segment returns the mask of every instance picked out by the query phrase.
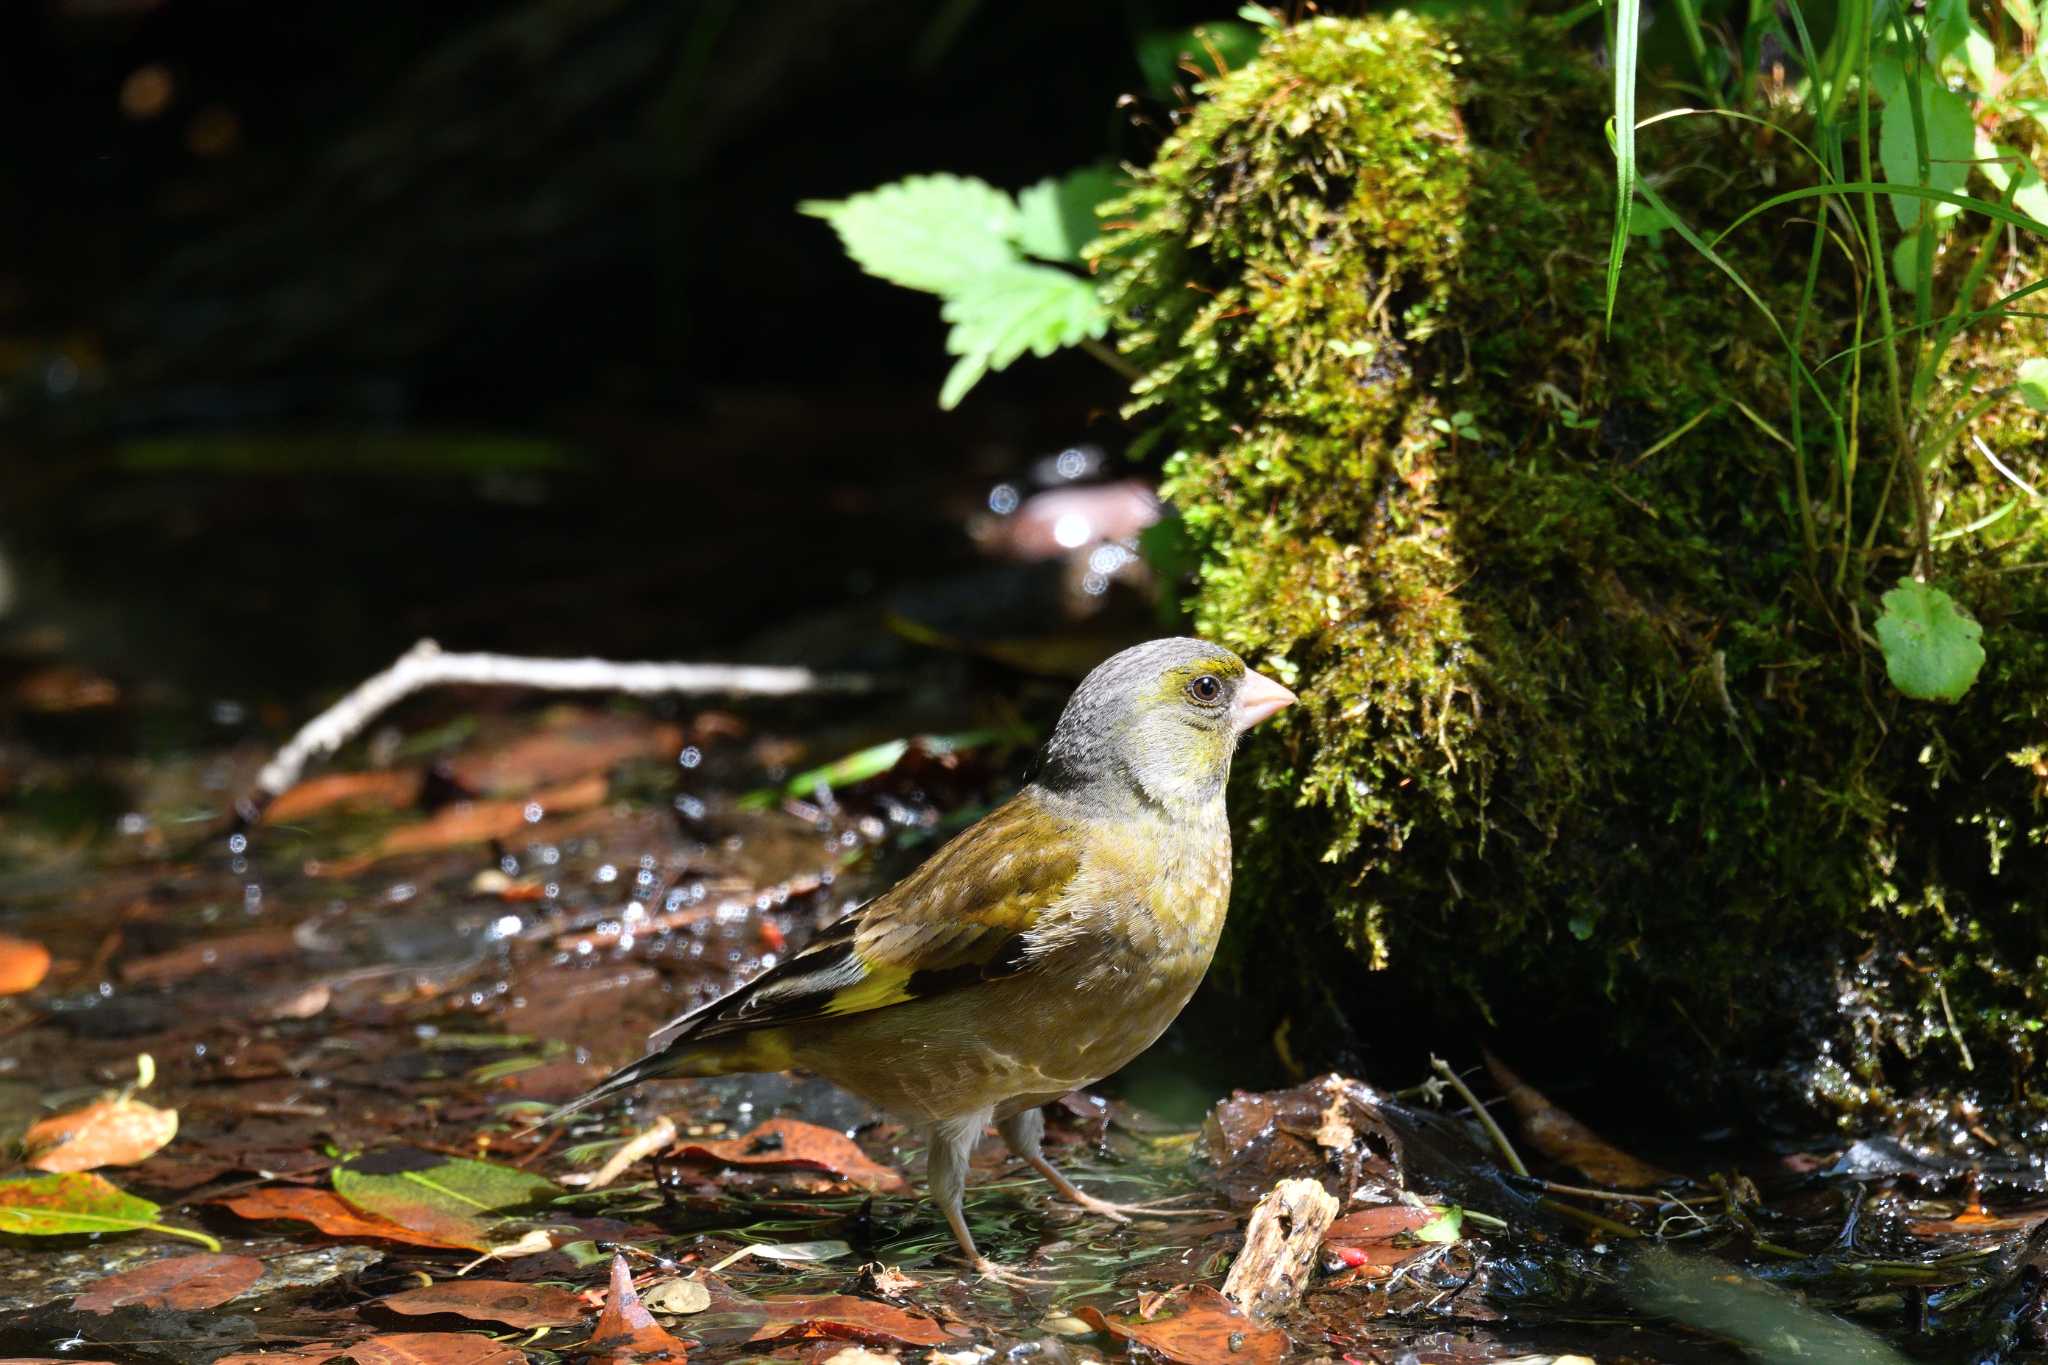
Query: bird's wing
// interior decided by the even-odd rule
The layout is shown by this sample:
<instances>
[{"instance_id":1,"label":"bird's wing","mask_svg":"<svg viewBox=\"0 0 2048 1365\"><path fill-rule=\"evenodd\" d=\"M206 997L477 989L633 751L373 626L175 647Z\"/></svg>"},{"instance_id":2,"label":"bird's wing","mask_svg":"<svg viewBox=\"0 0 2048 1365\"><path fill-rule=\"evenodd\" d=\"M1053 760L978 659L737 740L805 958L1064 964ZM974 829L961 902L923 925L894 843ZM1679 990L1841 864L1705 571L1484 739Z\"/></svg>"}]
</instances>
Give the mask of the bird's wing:
<instances>
[{"instance_id":1,"label":"bird's wing","mask_svg":"<svg viewBox=\"0 0 2048 1365\"><path fill-rule=\"evenodd\" d=\"M805 948L738 990L674 1020L649 1037L651 1049L904 1004L1027 968L1025 935L1062 896L1080 871L1080 841L1067 820L1052 812L1034 792L1026 791L955 838L892 889L825 928Z\"/></svg>"}]
</instances>

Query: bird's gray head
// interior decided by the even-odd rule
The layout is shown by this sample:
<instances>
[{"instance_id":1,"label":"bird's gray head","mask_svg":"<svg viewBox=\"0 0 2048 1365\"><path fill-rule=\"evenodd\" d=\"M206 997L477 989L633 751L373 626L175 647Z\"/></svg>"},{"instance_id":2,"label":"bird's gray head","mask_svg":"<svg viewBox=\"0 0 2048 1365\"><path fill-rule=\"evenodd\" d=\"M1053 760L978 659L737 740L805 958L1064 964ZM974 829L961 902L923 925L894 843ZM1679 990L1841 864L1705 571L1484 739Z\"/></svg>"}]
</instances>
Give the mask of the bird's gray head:
<instances>
[{"instance_id":1,"label":"bird's gray head","mask_svg":"<svg viewBox=\"0 0 2048 1365\"><path fill-rule=\"evenodd\" d=\"M1177 812L1221 801L1237 741L1244 731L1295 700L1294 693L1251 670L1231 651L1199 639L1171 637L1135 646L1112 656L1089 673L1071 697L1044 752L1039 782L1048 789L1102 801L1136 799Z\"/></svg>"}]
</instances>

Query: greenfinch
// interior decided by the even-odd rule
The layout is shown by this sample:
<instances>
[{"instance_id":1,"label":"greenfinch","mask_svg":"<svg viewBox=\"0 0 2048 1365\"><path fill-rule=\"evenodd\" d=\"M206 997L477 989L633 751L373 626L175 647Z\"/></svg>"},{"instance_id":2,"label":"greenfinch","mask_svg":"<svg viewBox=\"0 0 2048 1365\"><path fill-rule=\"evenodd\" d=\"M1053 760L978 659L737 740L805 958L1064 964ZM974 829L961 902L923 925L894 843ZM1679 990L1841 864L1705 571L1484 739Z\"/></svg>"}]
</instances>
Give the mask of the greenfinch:
<instances>
[{"instance_id":1,"label":"greenfinch","mask_svg":"<svg viewBox=\"0 0 2048 1365\"><path fill-rule=\"evenodd\" d=\"M1224 795L1235 747L1246 730L1295 701L1294 695L1216 644L1177 637L1124 649L1089 673L1066 704L1031 782L1012 799L954 838L895 886L822 930L801 950L730 994L678 1018L650 1037L650 1053L548 1116L554 1120L650 1078L802 1069L820 1075L929 1132L927 1184L968 1262L984 1275L1016 1279L980 1255L961 1209L970 1154L988 1123L1067 1200L1114 1218L1128 1210L1083 1193L1042 1155L1043 1105L1115 1072L1152 1043L1181 1011L1208 969L1226 913L1233 869Z\"/></svg>"}]
</instances>

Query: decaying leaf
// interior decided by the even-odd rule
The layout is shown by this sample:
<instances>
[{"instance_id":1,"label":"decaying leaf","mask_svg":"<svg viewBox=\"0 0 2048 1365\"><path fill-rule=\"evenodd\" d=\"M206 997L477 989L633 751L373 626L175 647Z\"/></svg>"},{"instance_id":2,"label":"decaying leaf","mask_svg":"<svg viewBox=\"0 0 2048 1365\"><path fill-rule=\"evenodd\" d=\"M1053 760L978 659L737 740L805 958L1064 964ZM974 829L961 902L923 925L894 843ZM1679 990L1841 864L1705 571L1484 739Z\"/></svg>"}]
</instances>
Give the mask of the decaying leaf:
<instances>
[{"instance_id":1,"label":"decaying leaf","mask_svg":"<svg viewBox=\"0 0 2048 1365\"><path fill-rule=\"evenodd\" d=\"M220 1252L219 1242L204 1233L159 1223L159 1205L125 1192L98 1175L87 1173L63 1173L0 1180L0 1233L31 1236L54 1236L152 1230L198 1242L212 1252Z\"/></svg>"},{"instance_id":2,"label":"decaying leaf","mask_svg":"<svg viewBox=\"0 0 2048 1365\"><path fill-rule=\"evenodd\" d=\"M710 1306L712 1299L709 1287L698 1277L685 1277L661 1281L649 1287L641 1297L642 1303L652 1311L675 1315L688 1315L703 1311Z\"/></svg>"},{"instance_id":3,"label":"decaying leaf","mask_svg":"<svg viewBox=\"0 0 2048 1365\"><path fill-rule=\"evenodd\" d=\"M636 1295L625 1257L613 1256L605 1306L585 1350L601 1360L618 1361L667 1359L681 1362L688 1346L659 1325Z\"/></svg>"},{"instance_id":4,"label":"decaying leaf","mask_svg":"<svg viewBox=\"0 0 2048 1365\"><path fill-rule=\"evenodd\" d=\"M0 996L24 993L40 985L48 973L52 960L48 949L38 942L7 936L0 936Z\"/></svg>"},{"instance_id":5,"label":"decaying leaf","mask_svg":"<svg viewBox=\"0 0 2048 1365\"><path fill-rule=\"evenodd\" d=\"M690 1139L676 1151L679 1156L710 1159L733 1166L785 1166L827 1171L859 1187L877 1193L901 1193L910 1188L901 1174L868 1158L853 1141L837 1131L787 1118L777 1118L766 1121L743 1136L722 1140Z\"/></svg>"},{"instance_id":6,"label":"decaying leaf","mask_svg":"<svg viewBox=\"0 0 2048 1365\"><path fill-rule=\"evenodd\" d=\"M556 815L595 807L605 800L609 789L605 776L593 775L561 786L542 790L524 798L459 802L449 805L425 821L390 831L377 847L381 856L433 851L513 836L546 815Z\"/></svg>"},{"instance_id":7,"label":"decaying leaf","mask_svg":"<svg viewBox=\"0 0 2048 1365\"><path fill-rule=\"evenodd\" d=\"M333 1171L334 1191L354 1207L446 1243L488 1252L494 1244L488 1228L506 1210L553 1198L562 1191L545 1178L510 1167L461 1158L445 1157L408 1148L390 1148L366 1154Z\"/></svg>"},{"instance_id":8,"label":"decaying leaf","mask_svg":"<svg viewBox=\"0 0 2048 1365\"><path fill-rule=\"evenodd\" d=\"M376 1302L379 1307L407 1315L451 1314L473 1321L498 1323L515 1328L551 1327L580 1322L586 1310L581 1297L559 1288L543 1285L483 1280L453 1280L390 1295Z\"/></svg>"},{"instance_id":9,"label":"decaying leaf","mask_svg":"<svg viewBox=\"0 0 2048 1365\"><path fill-rule=\"evenodd\" d=\"M476 1333L401 1333L375 1336L348 1346L344 1354L358 1365L525 1365L526 1357L519 1350Z\"/></svg>"},{"instance_id":10,"label":"decaying leaf","mask_svg":"<svg viewBox=\"0 0 2048 1365\"><path fill-rule=\"evenodd\" d=\"M1211 1286L1195 1284L1169 1295L1165 1312L1149 1319L1110 1317L1087 1305L1075 1311L1098 1330L1143 1347L1162 1358L1188 1365L1219 1365L1222 1361L1262 1365L1283 1360L1291 1347L1287 1333L1277 1328L1260 1326Z\"/></svg>"},{"instance_id":11,"label":"decaying leaf","mask_svg":"<svg viewBox=\"0 0 2048 1365\"><path fill-rule=\"evenodd\" d=\"M418 768L325 774L300 782L273 800L262 813L262 823L273 824L300 820L331 808L346 810L402 810L418 800L423 783L423 774Z\"/></svg>"},{"instance_id":12,"label":"decaying leaf","mask_svg":"<svg viewBox=\"0 0 2048 1365\"><path fill-rule=\"evenodd\" d=\"M163 1258L97 1281L73 1298L74 1309L102 1314L128 1307L195 1310L212 1308L232 1300L261 1278L264 1265L253 1257L221 1254L195 1254Z\"/></svg>"},{"instance_id":13,"label":"decaying leaf","mask_svg":"<svg viewBox=\"0 0 2048 1365\"><path fill-rule=\"evenodd\" d=\"M758 1301L769 1316L751 1337L755 1342L832 1338L886 1345L935 1346L958 1340L934 1317L877 1301L846 1295L831 1295L814 1298L769 1298Z\"/></svg>"},{"instance_id":14,"label":"decaying leaf","mask_svg":"<svg viewBox=\"0 0 2048 1365\"><path fill-rule=\"evenodd\" d=\"M1351 1267L1373 1266L1384 1272L1427 1249L1428 1244L1418 1239L1417 1232L1439 1221L1444 1211L1438 1208L1391 1202L1355 1210L1334 1221L1325 1232L1325 1246Z\"/></svg>"},{"instance_id":15,"label":"decaying leaf","mask_svg":"<svg viewBox=\"0 0 2048 1365\"><path fill-rule=\"evenodd\" d=\"M224 1206L242 1217L254 1220L290 1220L306 1222L329 1236L344 1238L371 1238L429 1248L483 1250L466 1242L445 1241L427 1232L358 1210L329 1190L281 1186L263 1188L222 1201Z\"/></svg>"},{"instance_id":16,"label":"decaying leaf","mask_svg":"<svg viewBox=\"0 0 2048 1365\"><path fill-rule=\"evenodd\" d=\"M1598 1183L1620 1189L1644 1188L1672 1181L1672 1174L1620 1151L1518 1077L1490 1052L1485 1052L1484 1061L1520 1121L1521 1132L1530 1145L1547 1157L1572 1167Z\"/></svg>"},{"instance_id":17,"label":"decaying leaf","mask_svg":"<svg viewBox=\"0 0 2048 1365\"><path fill-rule=\"evenodd\" d=\"M144 1160L171 1142L178 1129L177 1111L160 1108L127 1096L96 1101L78 1110L44 1119L31 1126L22 1139L33 1168L50 1173L83 1172L106 1166L129 1166Z\"/></svg>"}]
</instances>

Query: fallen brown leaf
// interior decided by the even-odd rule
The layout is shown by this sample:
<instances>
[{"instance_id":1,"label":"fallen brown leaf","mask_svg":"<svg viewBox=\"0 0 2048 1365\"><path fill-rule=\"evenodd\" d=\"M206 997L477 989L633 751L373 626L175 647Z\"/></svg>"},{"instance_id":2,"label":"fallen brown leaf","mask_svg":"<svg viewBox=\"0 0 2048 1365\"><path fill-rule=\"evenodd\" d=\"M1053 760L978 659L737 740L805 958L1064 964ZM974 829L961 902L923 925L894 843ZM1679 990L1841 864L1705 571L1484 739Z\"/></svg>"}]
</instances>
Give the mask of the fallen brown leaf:
<instances>
[{"instance_id":1,"label":"fallen brown leaf","mask_svg":"<svg viewBox=\"0 0 2048 1365\"><path fill-rule=\"evenodd\" d=\"M72 1112L44 1119L31 1126L22 1138L32 1168L51 1173L84 1172L107 1166L129 1166L144 1160L171 1142L178 1129L177 1111L159 1108L129 1097L98 1101Z\"/></svg>"},{"instance_id":2,"label":"fallen brown leaf","mask_svg":"<svg viewBox=\"0 0 2048 1365\"><path fill-rule=\"evenodd\" d=\"M677 1149L677 1156L706 1158L730 1165L751 1166L785 1166L822 1170L839 1176L873 1193L900 1193L910 1188L901 1174L868 1158L853 1141L837 1131L787 1118L774 1118L737 1138L717 1140L691 1139Z\"/></svg>"},{"instance_id":3,"label":"fallen brown leaf","mask_svg":"<svg viewBox=\"0 0 2048 1365\"><path fill-rule=\"evenodd\" d=\"M534 811L549 816L594 807L605 801L609 790L606 778L599 773L568 784L539 791L526 798L459 802L446 807L425 821L390 831L377 847L381 856L432 851L511 837L534 823Z\"/></svg>"},{"instance_id":4,"label":"fallen brown leaf","mask_svg":"<svg viewBox=\"0 0 2048 1365\"><path fill-rule=\"evenodd\" d=\"M1576 1169L1599 1184L1621 1189L1645 1188L1673 1180L1672 1174L1621 1151L1525 1082L1488 1051L1482 1054L1488 1069L1520 1121L1521 1132L1530 1145L1547 1157Z\"/></svg>"},{"instance_id":5,"label":"fallen brown leaf","mask_svg":"<svg viewBox=\"0 0 2048 1365\"><path fill-rule=\"evenodd\" d=\"M1075 1314L1098 1329L1183 1365L1220 1365L1225 1362L1265 1365L1285 1359L1291 1347L1287 1333L1277 1328L1261 1327L1211 1286L1196 1284L1163 1296L1166 1310L1180 1310L1148 1319L1109 1317L1090 1305L1077 1308Z\"/></svg>"},{"instance_id":6,"label":"fallen brown leaf","mask_svg":"<svg viewBox=\"0 0 2048 1365\"><path fill-rule=\"evenodd\" d=\"M407 1315L451 1314L475 1321L492 1322L516 1328L559 1326L581 1321L586 1309L578 1295L551 1286L485 1280L448 1281L387 1296L376 1301L376 1306Z\"/></svg>"},{"instance_id":7,"label":"fallen brown leaf","mask_svg":"<svg viewBox=\"0 0 2048 1365\"><path fill-rule=\"evenodd\" d=\"M688 1346L659 1325L637 1297L626 1260L621 1254L613 1257L605 1307L584 1350L602 1361L630 1361L642 1359L684 1360Z\"/></svg>"},{"instance_id":8,"label":"fallen brown leaf","mask_svg":"<svg viewBox=\"0 0 2048 1365\"><path fill-rule=\"evenodd\" d=\"M51 964L51 955L46 947L38 942L0 935L0 996L19 994L35 989L46 977Z\"/></svg>"},{"instance_id":9,"label":"fallen brown leaf","mask_svg":"<svg viewBox=\"0 0 2048 1365\"><path fill-rule=\"evenodd\" d=\"M230 1301L254 1284L263 1275L263 1263L249 1256L207 1253L163 1258L97 1281L73 1298L74 1309L104 1314L123 1307L209 1309Z\"/></svg>"},{"instance_id":10,"label":"fallen brown leaf","mask_svg":"<svg viewBox=\"0 0 2048 1365\"><path fill-rule=\"evenodd\" d=\"M329 1190L302 1187L273 1187L262 1188L221 1202L237 1215L254 1220L290 1220L306 1222L330 1236L346 1238L371 1238L429 1248L475 1250L468 1242L443 1240L421 1231L357 1210Z\"/></svg>"},{"instance_id":11,"label":"fallen brown leaf","mask_svg":"<svg viewBox=\"0 0 2048 1365\"><path fill-rule=\"evenodd\" d=\"M935 1346L959 1340L933 1317L876 1301L847 1295L830 1295L816 1298L771 1298L758 1301L769 1316L749 1340L756 1342L820 1338L844 1339L869 1343L914 1346Z\"/></svg>"},{"instance_id":12,"label":"fallen brown leaf","mask_svg":"<svg viewBox=\"0 0 2048 1365\"><path fill-rule=\"evenodd\" d=\"M175 982L202 972L223 972L261 962L294 956L299 950L293 931L287 928L253 930L197 941L166 952L123 962L120 967L121 979L131 984L155 984Z\"/></svg>"},{"instance_id":13,"label":"fallen brown leaf","mask_svg":"<svg viewBox=\"0 0 2048 1365\"><path fill-rule=\"evenodd\" d=\"M1430 1247L1413 1239L1412 1233L1442 1217L1442 1210L1391 1203L1362 1208L1339 1218L1331 1224L1324 1234L1324 1246L1341 1253L1349 1251L1355 1254L1342 1256L1348 1265L1377 1267L1382 1273Z\"/></svg>"},{"instance_id":14,"label":"fallen brown leaf","mask_svg":"<svg viewBox=\"0 0 2048 1365\"><path fill-rule=\"evenodd\" d=\"M635 717L581 711L565 714L558 723L487 752L459 754L448 760L448 771L464 789L486 796L506 796L609 771L619 763L640 758L675 759L685 739L679 727Z\"/></svg>"},{"instance_id":15,"label":"fallen brown leaf","mask_svg":"<svg viewBox=\"0 0 2048 1365\"><path fill-rule=\"evenodd\" d=\"M334 1341L282 1347L273 1350L230 1354L215 1358L211 1365L320 1365L341 1355L346 1348L342 1342Z\"/></svg>"},{"instance_id":16,"label":"fallen brown leaf","mask_svg":"<svg viewBox=\"0 0 2048 1365\"><path fill-rule=\"evenodd\" d=\"M423 773L415 768L327 774L303 781L278 796L263 812L262 823L271 824L302 819L333 807L348 810L402 810L417 803L423 784Z\"/></svg>"},{"instance_id":17,"label":"fallen brown leaf","mask_svg":"<svg viewBox=\"0 0 2048 1365\"><path fill-rule=\"evenodd\" d=\"M525 1365L526 1356L518 1350L476 1333L404 1333L379 1335L347 1346L342 1353L360 1365Z\"/></svg>"}]
</instances>

